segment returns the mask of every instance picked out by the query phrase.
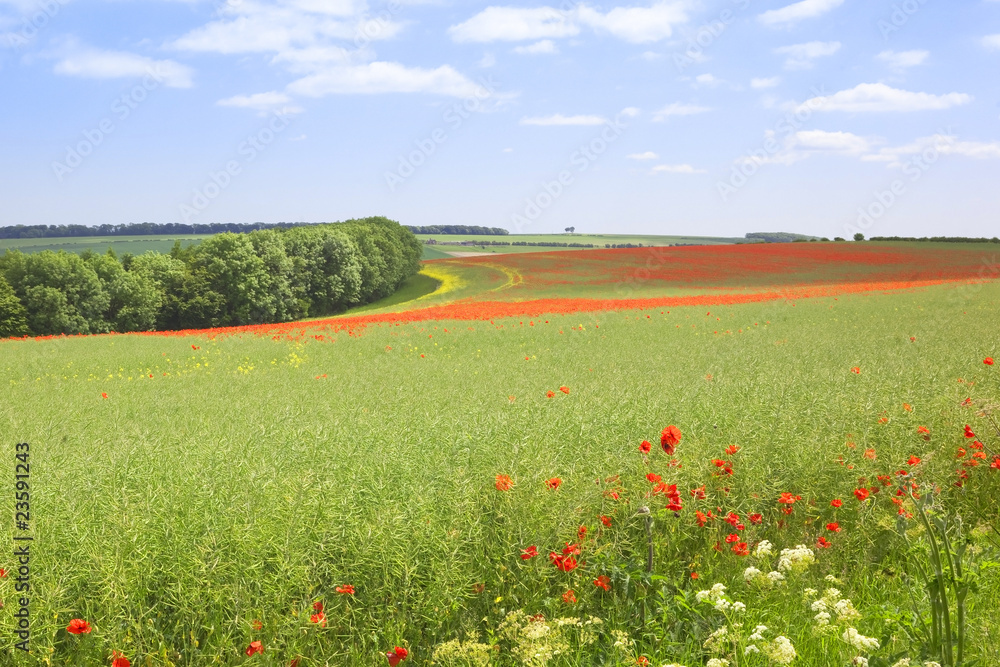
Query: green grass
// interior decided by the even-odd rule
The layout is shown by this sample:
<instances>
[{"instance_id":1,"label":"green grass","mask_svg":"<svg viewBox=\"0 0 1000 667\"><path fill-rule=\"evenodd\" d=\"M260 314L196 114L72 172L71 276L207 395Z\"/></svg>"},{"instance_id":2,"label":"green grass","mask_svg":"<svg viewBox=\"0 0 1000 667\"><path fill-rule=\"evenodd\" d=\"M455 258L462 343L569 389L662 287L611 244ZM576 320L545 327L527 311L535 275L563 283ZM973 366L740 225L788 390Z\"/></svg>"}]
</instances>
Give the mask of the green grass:
<instances>
[{"instance_id":1,"label":"green grass","mask_svg":"<svg viewBox=\"0 0 1000 667\"><path fill-rule=\"evenodd\" d=\"M581 248L536 246L458 246L463 242L483 242L488 243L492 241L542 243L572 243L593 244L595 248L604 248L606 244L628 244L648 246L662 246L682 244L713 245L733 243L746 240L739 238L717 237L653 235L625 235L573 233L575 234L513 234L501 236L416 234L417 238L423 241L433 239L437 241L437 245L431 247L441 252L486 252L503 253L540 252L556 250L577 250ZM433 259L438 257L428 256L425 251L424 259Z\"/></svg>"},{"instance_id":2,"label":"green grass","mask_svg":"<svg viewBox=\"0 0 1000 667\"><path fill-rule=\"evenodd\" d=\"M998 443L962 399L999 397L1000 379L981 359L1000 350L1000 283L738 306L592 314L489 322L433 322L341 332L311 330L300 338L111 336L0 343L0 381L6 392L0 423L12 470L15 441L31 443L32 655L13 650L14 578L0 579L3 664L107 665L111 650L125 651L135 665L289 665L385 665L383 653L398 644L412 651L404 666L429 664L435 647L454 638L499 646L494 665L513 665L511 635L497 634L508 612L603 619L594 642L583 647L573 631L552 629L567 648L548 665L635 665L640 654L659 664L703 665L709 656L703 642L728 619L693 596L719 581L746 607L737 646L726 654L734 666L774 664L742 652L756 623L792 640L801 666L842 667L860 653L886 665L920 650L907 636L911 592L925 605L905 543L893 531L896 512L885 491L863 506L851 496L860 476L892 473L918 454L923 485L941 484L947 506L967 511L976 497L985 518L965 516L979 569L969 611L969 653L984 665L998 665L995 610L1000 603L1000 572L996 544L978 527L997 522L997 471L975 468L966 493L951 486L964 423L975 424L989 445ZM835 547L815 550L817 563L781 588L761 591L743 584L742 572L751 563L767 573L778 562L711 548L735 529L718 521L698 529L693 512L718 508L747 516L760 511L765 521L739 532L744 541L770 540L778 551L828 535ZM829 588L828 574L863 616L851 625L883 643L876 652L851 651L838 635L818 635L803 590ZM557 572L545 555L576 539L579 526L588 526L579 569ZM678 486L685 506L678 519L664 509L663 496L647 499L649 471ZM643 579L647 546L644 519L635 512L644 503L653 507L654 578ZM656 437L670 423L684 433L672 468ZM785 491L803 496L790 518L780 513L776 498ZM72 618L87 619L94 632L74 637L63 630ZM0 512L14 516L12 477L6 475ZM734 461L733 477L715 477L714 457ZM309 623L317 599L326 605L327 627ZM14 531L9 521L0 524L0 541L9 555ZM253 639L262 641L266 652L248 659L243 651ZM647 466L636 449L644 438L655 445ZM493 488L497 473L514 478L508 493ZM612 630L626 632L632 645L615 649ZM705 484L709 498L695 502L688 490ZM601 573L611 578L609 593L591 583ZM836 519L844 531L828 534L821 526ZM540 556L524 561L518 555L535 544ZM357 587L353 597L334 592L343 583ZM930 442L916 436L920 424L931 428ZM553 476L564 480L556 492L544 485ZM576 605L561 601L567 589L575 590ZM835 496L846 502L837 512L828 505ZM601 493L618 485L618 501Z\"/></svg>"},{"instance_id":3,"label":"green grass","mask_svg":"<svg viewBox=\"0 0 1000 667\"><path fill-rule=\"evenodd\" d=\"M210 235L151 235L146 236L77 237L26 239L0 239L0 255L5 250L19 250L25 253L34 253L46 250L57 251L61 250L78 253L90 250L100 254L106 253L110 247L120 256L125 253L137 255L151 250L163 254L168 254L177 239L186 247L197 243Z\"/></svg>"}]
</instances>

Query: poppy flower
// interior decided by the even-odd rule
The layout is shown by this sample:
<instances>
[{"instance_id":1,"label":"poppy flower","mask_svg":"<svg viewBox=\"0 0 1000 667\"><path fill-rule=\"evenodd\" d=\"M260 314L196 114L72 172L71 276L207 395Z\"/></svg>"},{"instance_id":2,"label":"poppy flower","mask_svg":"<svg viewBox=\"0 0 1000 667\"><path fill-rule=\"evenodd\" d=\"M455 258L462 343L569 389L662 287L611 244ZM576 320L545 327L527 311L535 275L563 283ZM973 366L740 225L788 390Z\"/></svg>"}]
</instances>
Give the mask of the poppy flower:
<instances>
[{"instance_id":1,"label":"poppy flower","mask_svg":"<svg viewBox=\"0 0 1000 667\"><path fill-rule=\"evenodd\" d=\"M5 578L8 576L8 572L9 571L4 568L0 568L0 578Z\"/></svg>"},{"instance_id":2,"label":"poppy flower","mask_svg":"<svg viewBox=\"0 0 1000 667\"><path fill-rule=\"evenodd\" d=\"M666 509L670 511L677 512L681 511L683 509L683 505L679 501L678 499L671 499L671 501L666 505Z\"/></svg>"},{"instance_id":3,"label":"poppy flower","mask_svg":"<svg viewBox=\"0 0 1000 667\"><path fill-rule=\"evenodd\" d=\"M727 455L732 455L738 452L741 448L740 446L733 444L728 447L724 450Z\"/></svg>"},{"instance_id":4,"label":"poppy flower","mask_svg":"<svg viewBox=\"0 0 1000 667\"><path fill-rule=\"evenodd\" d=\"M321 625L322 627L326 627L326 618L324 612L319 612L310 616L310 621L315 624Z\"/></svg>"},{"instance_id":5,"label":"poppy flower","mask_svg":"<svg viewBox=\"0 0 1000 667\"><path fill-rule=\"evenodd\" d=\"M252 641L249 645L245 651L246 655L250 657L258 653L263 653L264 649L261 641Z\"/></svg>"},{"instance_id":6,"label":"poppy flower","mask_svg":"<svg viewBox=\"0 0 1000 667\"><path fill-rule=\"evenodd\" d=\"M909 404L904 402L903 405L903 409L906 411L911 412L912 410L912 406Z\"/></svg>"},{"instance_id":7,"label":"poppy flower","mask_svg":"<svg viewBox=\"0 0 1000 667\"><path fill-rule=\"evenodd\" d=\"M691 579L696 580L700 578L700 576L698 572L692 572L690 576L691 576Z\"/></svg>"},{"instance_id":8,"label":"poppy flower","mask_svg":"<svg viewBox=\"0 0 1000 667\"><path fill-rule=\"evenodd\" d=\"M300 658L296 657L289 663L289 667L298 667L300 660Z\"/></svg>"},{"instance_id":9,"label":"poppy flower","mask_svg":"<svg viewBox=\"0 0 1000 667\"><path fill-rule=\"evenodd\" d=\"M527 560L534 557L538 555L537 547L533 545L523 550L520 556L522 560Z\"/></svg>"},{"instance_id":10,"label":"poppy flower","mask_svg":"<svg viewBox=\"0 0 1000 667\"><path fill-rule=\"evenodd\" d=\"M404 660L408 657L408 651L404 648L396 646L392 652L386 652L385 655L388 660L390 667L394 667Z\"/></svg>"},{"instance_id":11,"label":"poppy flower","mask_svg":"<svg viewBox=\"0 0 1000 667\"><path fill-rule=\"evenodd\" d=\"M854 494L858 500L862 502L866 500L869 496L869 492L867 488L861 488L855 489Z\"/></svg>"},{"instance_id":12,"label":"poppy flower","mask_svg":"<svg viewBox=\"0 0 1000 667\"><path fill-rule=\"evenodd\" d=\"M601 575L593 581L594 585L598 587L602 588L606 591L610 591L610 578L606 575Z\"/></svg>"},{"instance_id":13,"label":"poppy flower","mask_svg":"<svg viewBox=\"0 0 1000 667\"><path fill-rule=\"evenodd\" d=\"M558 390L567 395L570 393L570 389L568 387L564 386L560 386Z\"/></svg>"},{"instance_id":14,"label":"poppy flower","mask_svg":"<svg viewBox=\"0 0 1000 667\"><path fill-rule=\"evenodd\" d=\"M568 590L562 595L562 599L564 603L569 604L573 604L577 602L574 591L572 590Z\"/></svg>"},{"instance_id":15,"label":"poppy flower","mask_svg":"<svg viewBox=\"0 0 1000 667\"><path fill-rule=\"evenodd\" d=\"M90 625L86 620L80 619L72 619L66 629L68 633L80 635L78 634L90 633L92 629Z\"/></svg>"},{"instance_id":16,"label":"poppy flower","mask_svg":"<svg viewBox=\"0 0 1000 667\"><path fill-rule=\"evenodd\" d=\"M992 366L994 363L994 361L992 357L988 357L984 358L983 363L986 365Z\"/></svg>"},{"instance_id":17,"label":"poppy flower","mask_svg":"<svg viewBox=\"0 0 1000 667\"><path fill-rule=\"evenodd\" d=\"M907 464L912 466L920 463L921 459L915 455L911 455L907 461Z\"/></svg>"},{"instance_id":18,"label":"poppy flower","mask_svg":"<svg viewBox=\"0 0 1000 667\"><path fill-rule=\"evenodd\" d=\"M673 455L676 445L680 442L682 435L680 429L673 425L668 425L661 433L661 446L664 452L668 455Z\"/></svg>"},{"instance_id":19,"label":"poppy flower","mask_svg":"<svg viewBox=\"0 0 1000 667\"><path fill-rule=\"evenodd\" d=\"M824 548L830 548L833 544L827 541L825 537L821 536L816 541L817 547Z\"/></svg>"},{"instance_id":20,"label":"poppy flower","mask_svg":"<svg viewBox=\"0 0 1000 667\"><path fill-rule=\"evenodd\" d=\"M970 425L966 424L964 427L964 437L969 438L975 438L975 434Z\"/></svg>"},{"instance_id":21,"label":"poppy flower","mask_svg":"<svg viewBox=\"0 0 1000 667\"><path fill-rule=\"evenodd\" d=\"M639 450L642 453L648 454L651 450L651 443L645 440L640 444Z\"/></svg>"},{"instance_id":22,"label":"poppy flower","mask_svg":"<svg viewBox=\"0 0 1000 667\"><path fill-rule=\"evenodd\" d=\"M751 523L757 525L761 524L763 519L762 514L759 513L755 513L748 516Z\"/></svg>"},{"instance_id":23,"label":"poppy flower","mask_svg":"<svg viewBox=\"0 0 1000 667\"><path fill-rule=\"evenodd\" d=\"M108 397L109 396L105 393L103 391L101 395L102 399L107 399Z\"/></svg>"},{"instance_id":24,"label":"poppy flower","mask_svg":"<svg viewBox=\"0 0 1000 667\"><path fill-rule=\"evenodd\" d=\"M649 482L654 483L658 483L662 481L662 477L657 474L653 473L647 473L646 478Z\"/></svg>"},{"instance_id":25,"label":"poppy flower","mask_svg":"<svg viewBox=\"0 0 1000 667\"><path fill-rule=\"evenodd\" d=\"M830 503L830 505L836 508L840 508L843 504L842 500L838 499L833 499Z\"/></svg>"},{"instance_id":26,"label":"poppy flower","mask_svg":"<svg viewBox=\"0 0 1000 667\"><path fill-rule=\"evenodd\" d=\"M641 656L636 659L636 663L637 667L648 667L650 664L649 660L645 656Z\"/></svg>"},{"instance_id":27,"label":"poppy flower","mask_svg":"<svg viewBox=\"0 0 1000 667\"><path fill-rule=\"evenodd\" d=\"M795 495L789 492L782 492L777 502L788 505L793 505L797 500L801 500L801 496Z\"/></svg>"},{"instance_id":28,"label":"poppy flower","mask_svg":"<svg viewBox=\"0 0 1000 667\"><path fill-rule=\"evenodd\" d=\"M584 524L578 528L578 531L577 536L578 540L583 540L585 537L587 532L587 528Z\"/></svg>"},{"instance_id":29,"label":"poppy flower","mask_svg":"<svg viewBox=\"0 0 1000 667\"><path fill-rule=\"evenodd\" d=\"M746 542L740 542L735 544L731 547L731 551L735 554L739 556L745 556L749 555L749 551L748 546Z\"/></svg>"},{"instance_id":30,"label":"poppy flower","mask_svg":"<svg viewBox=\"0 0 1000 667\"><path fill-rule=\"evenodd\" d=\"M355 588L351 585L345 585L343 586L337 586L335 590L338 594L347 595L355 595Z\"/></svg>"},{"instance_id":31,"label":"poppy flower","mask_svg":"<svg viewBox=\"0 0 1000 667\"><path fill-rule=\"evenodd\" d=\"M512 487L513 483L511 478L507 475L502 474L498 474L495 478L495 486L498 491L508 491Z\"/></svg>"},{"instance_id":32,"label":"poppy flower","mask_svg":"<svg viewBox=\"0 0 1000 667\"><path fill-rule=\"evenodd\" d=\"M696 499L706 499L706 490L704 484L703 486L690 490L691 496Z\"/></svg>"},{"instance_id":33,"label":"poppy flower","mask_svg":"<svg viewBox=\"0 0 1000 667\"><path fill-rule=\"evenodd\" d=\"M548 479L545 483L548 488L554 490L558 489L562 482L561 478L555 477Z\"/></svg>"},{"instance_id":34,"label":"poppy flower","mask_svg":"<svg viewBox=\"0 0 1000 667\"><path fill-rule=\"evenodd\" d=\"M111 657L112 658L111 667L130 667L131 663L125 655L113 649Z\"/></svg>"},{"instance_id":35,"label":"poppy flower","mask_svg":"<svg viewBox=\"0 0 1000 667\"><path fill-rule=\"evenodd\" d=\"M561 571L568 573L575 569L579 565L573 556L561 555L557 554L554 552L550 552L549 557L555 567Z\"/></svg>"},{"instance_id":36,"label":"poppy flower","mask_svg":"<svg viewBox=\"0 0 1000 667\"><path fill-rule=\"evenodd\" d=\"M552 398L555 396L555 392L551 390L549 390L548 392L547 390L546 397L548 398Z\"/></svg>"},{"instance_id":37,"label":"poppy flower","mask_svg":"<svg viewBox=\"0 0 1000 667\"><path fill-rule=\"evenodd\" d=\"M996 456L990 465L990 468L1000 470L1000 456Z\"/></svg>"},{"instance_id":38,"label":"poppy flower","mask_svg":"<svg viewBox=\"0 0 1000 667\"><path fill-rule=\"evenodd\" d=\"M612 523L610 517L601 514L600 519L601 523L606 527L611 527Z\"/></svg>"},{"instance_id":39,"label":"poppy flower","mask_svg":"<svg viewBox=\"0 0 1000 667\"><path fill-rule=\"evenodd\" d=\"M877 458L877 454L873 448L869 448L864 451L863 456L870 460L874 460Z\"/></svg>"},{"instance_id":40,"label":"poppy flower","mask_svg":"<svg viewBox=\"0 0 1000 667\"><path fill-rule=\"evenodd\" d=\"M835 522L830 523L826 524L826 530L833 532L841 532L841 528L839 527L839 523Z\"/></svg>"},{"instance_id":41,"label":"poppy flower","mask_svg":"<svg viewBox=\"0 0 1000 667\"><path fill-rule=\"evenodd\" d=\"M263 623L259 620L256 619L252 621L251 626L255 631L260 631L263 627Z\"/></svg>"},{"instance_id":42,"label":"poppy flower","mask_svg":"<svg viewBox=\"0 0 1000 667\"><path fill-rule=\"evenodd\" d=\"M860 374L860 368L858 367L852 367L851 370L852 373L856 374Z\"/></svg>"},{"instance_id":43,"label":"poppy flower","mask_svg":"<svg viewBox=\"0 0 1000 667\"><path fill-rule=\"evenodd\" d=\"M705 514L700 511L696 511L695 513L697 524L698 522L699 527L704 527L706 523L708 518Z\"/></svg>"},{"instance_id":44,"label":"poppy flower","mask_svg":"<svg viewBox=\"0 0 1000 667\"><path fill-rule=\"evenodd\" d=\"M731 544L739 541L739 535L737 534L730 534L725 537L725 542Z\"/></svg>"}]
</instances>

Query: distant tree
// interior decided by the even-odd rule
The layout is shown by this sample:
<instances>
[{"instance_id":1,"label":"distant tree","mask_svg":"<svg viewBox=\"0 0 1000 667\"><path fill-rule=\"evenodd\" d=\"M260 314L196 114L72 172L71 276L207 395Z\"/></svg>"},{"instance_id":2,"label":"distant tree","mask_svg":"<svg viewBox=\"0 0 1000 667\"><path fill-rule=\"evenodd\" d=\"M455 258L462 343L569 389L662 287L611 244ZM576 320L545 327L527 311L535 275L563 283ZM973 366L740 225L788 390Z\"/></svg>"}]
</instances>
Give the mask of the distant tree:
<instances>
[{"instance_id":1,"label":"distant tree","mask_svg":"<svg viewBox=\"0 0 1000 667\"><path fill-rule=\"evenodd\" d=\"M27 312L10 285L4 277L0 274L0 338L23 336L28 334Z\"/></svg>"},{"instance_id":2,"label":"distant tree","mask_svg":"<svg viewBox=\"0 0 1000 667\"><path fill-rule=\"evenodd\" d=\"M858 232L854 234L853 239L853 240L857 242L864 241L865 237L863 233Z\"/></svg>"},{"instance_id":3,"label":"distant tree","mask_svg":"<svg viewBox=\"0 0 1000 667\"><path fill-rule=\"evenodd\" d=\"M834 241L837 242L845 242L845 239L842 237L834 237Z\"/></svg>"}]
</instances>

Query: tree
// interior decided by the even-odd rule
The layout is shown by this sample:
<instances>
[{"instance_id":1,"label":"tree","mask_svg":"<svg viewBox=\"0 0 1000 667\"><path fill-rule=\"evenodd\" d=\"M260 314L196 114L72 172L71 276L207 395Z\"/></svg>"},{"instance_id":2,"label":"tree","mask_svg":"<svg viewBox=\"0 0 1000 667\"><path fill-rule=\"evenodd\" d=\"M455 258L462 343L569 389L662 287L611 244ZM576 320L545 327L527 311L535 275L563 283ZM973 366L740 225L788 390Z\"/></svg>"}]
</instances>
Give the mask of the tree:
<instances>
[{"instance_id":1,"label":"tree","mask_svg":"<svg viewBox=\"0 0 1000 667\"><path fill-rule=\"evenodd\" d=\"M27 321L27 312L10 285L4 277L0 274L0 338L23 336L29 333Z\"/></svg>"},{"instance_id":2,"label":"tree","mask_svg":"<svg viewBox=\"0 0 1000 667\"><path fill-rule=\"evenodd\" d=\"M853 239L857 242L864 241L865 237L863 233L858 232L854 234Z\"/></svg>"}]
</instances>

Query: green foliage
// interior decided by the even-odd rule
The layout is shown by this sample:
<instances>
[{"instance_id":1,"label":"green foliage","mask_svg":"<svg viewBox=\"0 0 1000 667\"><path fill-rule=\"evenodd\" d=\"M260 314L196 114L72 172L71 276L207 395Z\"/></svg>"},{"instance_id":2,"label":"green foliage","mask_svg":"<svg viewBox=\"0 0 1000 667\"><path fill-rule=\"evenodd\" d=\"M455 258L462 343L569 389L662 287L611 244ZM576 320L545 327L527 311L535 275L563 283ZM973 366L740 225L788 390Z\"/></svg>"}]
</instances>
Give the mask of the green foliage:
<instances>
[{"instance_id":1,"label":"green foliage","mask_svg":"<svg viewBox=\"0 0 1000 667\"><path fill-rule=\"evenodd\" d=\"M29 333L27 322L27 312L10 285L2 274L0 274L0 338L23 336Z\"/></svg>"}]
</instances>

